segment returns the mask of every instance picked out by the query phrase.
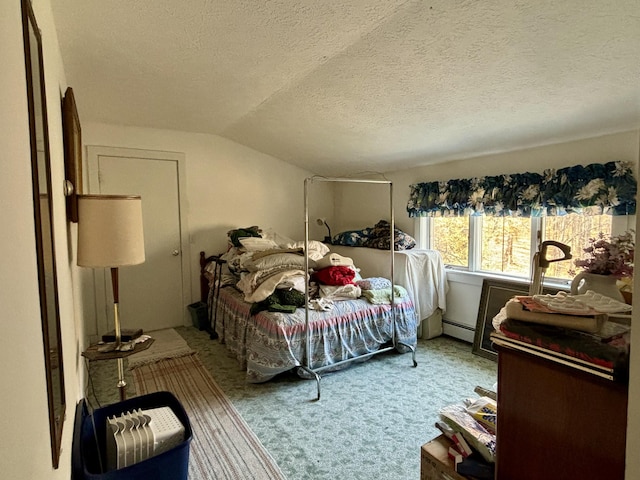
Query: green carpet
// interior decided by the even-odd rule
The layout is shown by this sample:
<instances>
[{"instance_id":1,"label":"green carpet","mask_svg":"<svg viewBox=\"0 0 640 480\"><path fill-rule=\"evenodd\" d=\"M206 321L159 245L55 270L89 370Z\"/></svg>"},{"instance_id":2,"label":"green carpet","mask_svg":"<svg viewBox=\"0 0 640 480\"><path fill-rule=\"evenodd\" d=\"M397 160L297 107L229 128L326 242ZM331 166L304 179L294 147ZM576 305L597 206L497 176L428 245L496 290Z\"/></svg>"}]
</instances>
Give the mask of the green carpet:
<instances>
[{"instance_id":1,"label":"green carpet","mask_svg":"<svg viewBox=\"0 0 640 480\"><path fill-rule=\"evenodd\" d=\"M153 363L148 362L133 369L136 390L139 395L161 391L170 391L178 398L189 417L193 435L190 446L188 475L190 480L236 480L240 478L251 478L255 480L285 480L284 476L268 452L211 376L196 354L189 354L161 359Z\"/></svg>"},{"instance_id":2,"label":"green carpet","mask_svg":"<svg viewBox=\"0 0 640 480\"><path fill-rule=\"evenodd\" d=\"M287 374L263 384L247 384L237 362L228 356L223 345L210 339L207 333L192 327L175 328L199 356L215 380L274 459L289 480L382 479L418 479L420 469L420 447L439 433L434 427L439 408L476 395L473 390L476 385L492 388L496 381L496 362L472 354L470 344L445 337L419 341L417 349L418 368L411 367L411 354L385 353L342 371L325 375L322 380L322 400L315 402L316 389L315 382ZM97 398L104 404L117 401L114 366L109 366L109 362L93 362L90 366Z\"/></svg>"}]
</instances>

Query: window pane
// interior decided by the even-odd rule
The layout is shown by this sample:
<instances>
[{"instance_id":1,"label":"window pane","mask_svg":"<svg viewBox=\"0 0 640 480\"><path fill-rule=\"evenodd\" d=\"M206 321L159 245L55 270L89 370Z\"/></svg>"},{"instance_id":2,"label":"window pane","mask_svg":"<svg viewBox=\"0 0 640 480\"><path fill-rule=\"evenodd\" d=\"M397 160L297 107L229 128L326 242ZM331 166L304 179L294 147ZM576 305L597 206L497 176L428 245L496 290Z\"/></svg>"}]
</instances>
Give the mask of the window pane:
<instances>
[{"instance_id":1,"label":"window pane","mask_svg":"<svg viewBox=\"0 0 640 480\"><path fill-rule=\"evenodd\" d=\"M498 272L514 275L529 276L531 257L531 219L520 217L497 217L485 216L482 220L482 248L481 269L485 271Z\"/></svg>"},{"instance_id":2,"label":"window pane","mask_svg":"<svg viewBox=\"0 0 640 480\"><path fill-rule=\"evenodd\" d=\"M432 227L431 248L439 251L445 264L455 266L468 267L469 217L434 217L430 219Z\"/></svg>"},{"instance_id":3,"label":"window pane","mask_svg":"<svg viewBox=\"0 0 640 480\"><path fill-rule=\"evenodd\" d=\"M612 226L612 217L608 215L583 215L571 214L558 217L546 217L543 239L556 241L570 246L573 259L551 263L546 273L546 278L572 279L568 271L575 268L573 261L583 256L583 250L588 244L589 238L595 238L601 233L607 236L611 236ZM554 258L562 255L556 255L559 249L549 248L547 258Z\"/></svg>"}]
</instances>

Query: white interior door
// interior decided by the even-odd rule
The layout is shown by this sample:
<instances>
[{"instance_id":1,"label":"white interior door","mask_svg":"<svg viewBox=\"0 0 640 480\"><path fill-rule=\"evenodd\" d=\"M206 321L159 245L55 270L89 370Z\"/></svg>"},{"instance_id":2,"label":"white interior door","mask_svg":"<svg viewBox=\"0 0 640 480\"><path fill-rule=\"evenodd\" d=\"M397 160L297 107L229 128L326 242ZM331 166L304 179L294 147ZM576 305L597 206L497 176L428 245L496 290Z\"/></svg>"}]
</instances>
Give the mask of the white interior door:
<instances>
[{"instance_id":1,"label":"white interior door","mask_svg":"<svg viewBox=\"0 0 640 480\"><path fill-rule=\"evenodd\" d=\"M103 147L89 147L90 175L94 179L92 193L109 194L133 194L142 196L142 206L145 248L145 263L138 265L119 268L120 319L123 329L142 328L144 332L183 325L186 319L185 291L183 269L183 254L189 259L188 252L184 252L185 243L181 232L180 183L180 155L163 152L148 152L125 149L111 149ZM106 312L104 316L98 315L98 334L113 329L112 296L109 271L96 273L96 303L99 311L104 298ZM104 318L105 325L101 325L100 317Z\"/></svg>"}]
</instances>

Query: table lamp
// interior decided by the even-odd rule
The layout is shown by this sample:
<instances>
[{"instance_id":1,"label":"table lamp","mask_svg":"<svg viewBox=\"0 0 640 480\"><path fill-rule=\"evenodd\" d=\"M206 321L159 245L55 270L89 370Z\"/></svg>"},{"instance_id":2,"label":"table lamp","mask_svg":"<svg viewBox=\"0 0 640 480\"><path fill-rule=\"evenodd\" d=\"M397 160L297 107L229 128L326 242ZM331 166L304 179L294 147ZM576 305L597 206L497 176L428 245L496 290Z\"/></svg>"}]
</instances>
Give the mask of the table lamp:
<instances>
[{"instance_id":1,"label":"table lamp","mask_svg":"<svg viewBox=\"0 0 640 480\"><path fill-rule=\"evenodd\" d=\"M328 236L325 236L324 241L326 243L332 244L332 239L331 230L325 218L317 218L316 222L318 226L323 226L323 225L327 228L328 232Z\"/></svg>"},{"instance_id":2,"label":"table lamp","mask_svg":"<svg viewBox=\"0 0 640 480\"><path fill-rule=\"evenodd\" d=\"M114 310L115 348L119 349L121 342L121 331L119 313L118 272L119 267L143 263L145 260L141 196L103 195L78 195L78 243L77 264L82 267L101 268L110 268L113 292ZM121 400L124 400L126 383L124 377L123 359L118 357L118 386Z\"/></svg>"}]
</instances>

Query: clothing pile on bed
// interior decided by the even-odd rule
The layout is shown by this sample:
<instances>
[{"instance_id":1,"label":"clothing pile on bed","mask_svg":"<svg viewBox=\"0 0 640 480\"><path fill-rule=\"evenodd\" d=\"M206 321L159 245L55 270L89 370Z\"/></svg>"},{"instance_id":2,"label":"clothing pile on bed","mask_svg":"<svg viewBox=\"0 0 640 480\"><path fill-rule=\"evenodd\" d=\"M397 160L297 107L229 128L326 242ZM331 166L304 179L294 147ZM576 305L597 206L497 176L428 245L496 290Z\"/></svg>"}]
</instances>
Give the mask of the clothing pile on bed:
<instances>
[{"instance_id":1,"label":"clothing pile on bed","mask_svg":"<svg viewBox=\"0 0 640 480\"><path fill-rule=\"evenodd\" d=\"M390 250L391 224L385 220L381 220L373 227L369 227L359 230L351 230L339 233L332 238L332 244L354 247L366 247L386 250ZM397 228L394 228L394 250L399 251L412 249L416 246L416 242L414 238Z\"/></svg>"},{"instance_id":2,"label":"clothing pile on bed","mask_svg":"<svg viewBox=\"0 0 640 480\"><path fill-rule=\"evenodd\" d=\"M362 294L371 304L387 304L391 303L392 296L395 298L402 298L408 296L408 291L403 287L398 285L392 286L391 280L381 277L373 277L358 281L357 284L362 290Z\"/></svg>"},{"instance_id":3,"label":"clothing pile on bed","mask_svg":"<svg viewBox=\"0 0 640 480\"><path fill-rule=\"evenodd\" d=\"M354 281L359 275L352 259L335 253L328 253L317 261L314 270L311 275L311 281L317 285L318 289L318 297L325 300L323 307L327 304L326 300L335 301L353 299L358 299L361 295L361 290Z\"/></svg>"},{"instance_id":4,"label":"clothing pile on bed","mask_svg":"<svg viewBox=\"0 0 640 480\"><path fill-rule=\"evenodd\" d=\"M288 241L280 244L265 234L264 238L258 226L232 230L228 232L229 250L220 257L225 261L226 269L219 280L221 286L232 285L243 293L245 301L252 303L252 314L265 310L290 313L305 305L305 291L307 278L309 281L309 307L318 310L331 310L335 301L357 299L363 297L373 304L389 304L392 300L392 286L390 280L381 278L362 279L352 259L329 251L329 247L318 241L308 241L308 262L309 272L305 272L305 262L304 241ZM393 291L393 297L399 299L408 295L404 288L396 285Z\"/></svg>"}]
</instances>

